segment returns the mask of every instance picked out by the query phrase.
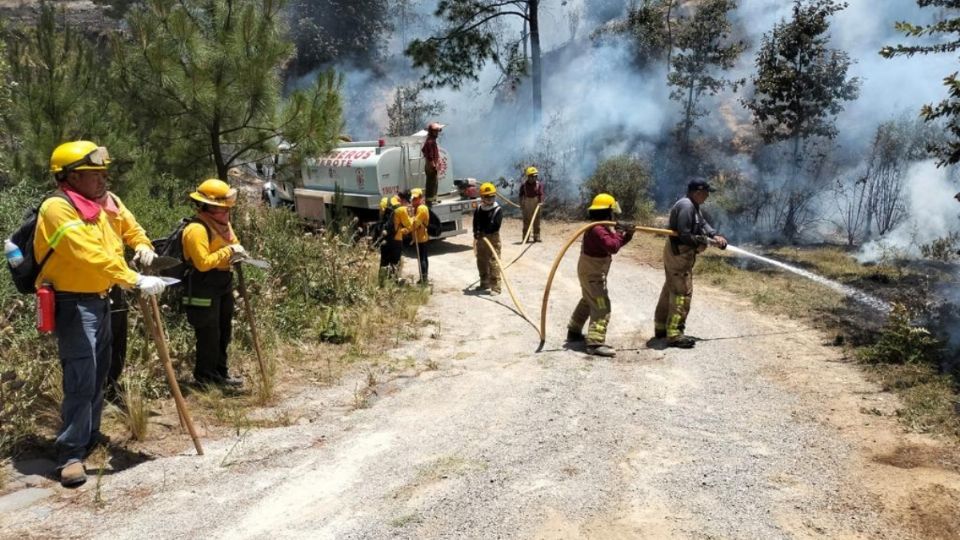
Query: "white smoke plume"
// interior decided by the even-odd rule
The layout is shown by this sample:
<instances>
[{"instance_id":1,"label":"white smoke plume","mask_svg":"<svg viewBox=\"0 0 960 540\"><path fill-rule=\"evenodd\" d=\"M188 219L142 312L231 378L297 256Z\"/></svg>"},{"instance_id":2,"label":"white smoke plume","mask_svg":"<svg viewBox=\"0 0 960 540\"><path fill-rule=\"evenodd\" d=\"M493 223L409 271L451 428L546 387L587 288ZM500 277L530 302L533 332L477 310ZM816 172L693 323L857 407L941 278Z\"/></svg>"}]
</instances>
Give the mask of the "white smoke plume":
<instances>
[{"instance_id":1,"label":"white smoke plume","mask_svg":"<svg viewBox=\"0 0 960 540\"><path fill-rule=\"evenodd\" d=\"M574 166L565 171L569 177L553 181L576 185L589 175L601 159L620 152L653 158L652 147L666 138L678 119L678 107L670 100L664 65L641 72L632 67L627 39L592 42L588 35L611 16L623 16L632 0L544 0L541 4L541 38L544 55L543 118L555 132L548 134L555 151L568 153ZM848 0L849 6L831 19L831 46L847 51L854 63L849 74L861 79L860 98L847 104L837 120L839 135L834 144L847 161L843 169L853 169L863 160L878 124L906 113L916 115L923 104L938 101L947 95L941 79L958 68L952 55L924 55L886 60L877 53L883 46L910 41L895 30L894 23L902 20L924 24L944 15L936 9L920 9L914 0ZM536 146L543 135L532 125L527 84L515 90L515 99L503 91L491 90L500 77L496 67L488 64L476 83L460 90L439 89L426 93L427 98L441 100L447 107L440 120L448 125L440 142L452 152L455 175L487 179L519 176L516 163ZM356 70L342 65L348 81L347 130L354 138L375 139L386 130L385 110L392 88L415 81L418 76L402 53L405 43L394 34L386 63L373 69ZM754 70L754 58L763 34L791 14L792 2L785 0L741 0L733 18L749 48L728 78L750 77ZM749 115L739 103L741 94L725 93L705 103L712 113L699 123L705 134L718 141L731 140L735 129L749 124ZM427 36L440 25L433 15L436 1L415 2L413 16L406 19L402 30L407 39ZM520 35L520 21L510 21L501 30L507 35ZM579 25L571 25L571 15L579 16ZM730 155L730 163L744 162Z\"/></svg>"},{"instance_id":2,"label":"white smoke plume","mask_svg":"<svg viewBox=\"0 0 960 540\"><path fill-rule=\"evenodd\" d=\"M930 243L960 230L960 204L952 197L957 191L956 172L954 168L938 168L934 159L913 164L907 172L906 184L909 219L882 237L864 245L857 257L862 262L872 262L887 258L915 258L921 255L920 246Z\"/></svg>"}]
</instances>

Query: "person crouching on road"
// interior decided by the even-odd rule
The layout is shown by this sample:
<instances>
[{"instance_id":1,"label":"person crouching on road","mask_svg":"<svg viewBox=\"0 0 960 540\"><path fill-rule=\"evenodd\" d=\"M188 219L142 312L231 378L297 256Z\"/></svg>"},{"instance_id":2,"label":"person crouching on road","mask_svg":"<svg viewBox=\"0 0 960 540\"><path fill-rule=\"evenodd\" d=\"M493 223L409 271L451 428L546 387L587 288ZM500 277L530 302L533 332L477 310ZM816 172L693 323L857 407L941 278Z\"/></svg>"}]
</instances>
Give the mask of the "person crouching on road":
<instances>
[{"instance_id":1,"label":"person crouching on road","mask_svg":"<svg viewBox=\"0 0 960 540\"><path fill-rule=\"evenodd\" d=\"M501 293L499 266L485 239L490 243L499 258L501 250L500 230L503 218L501 208L495 199L496 193L496 187L490 181L482 184L479 190L481 198L481 204L475 210L473 218L473 233L476 244L477 265L480 276L480 283L476 290L481 291L488 291L492 294L496 295Z\"/></svg>"},{"instance_id":2,"label":"person crouching on road","mask_svg":"<svg viewBox=\"0 0 960 540\"><path fill-rule=\"evenodd\" d=\"M242 386L242 381L228 376L227 351L231 340L234 305L232 263L246 253L230 225L230 210L236 203L237 191L221 179L207 179L189 196L197 206L196 220L183 229L182 240L184 259L190 267L186 273L185 295L183 299L188 321L195 331L196 355L194 378L197 383L224 386Z\"/></svg>"},{"instance_id":3,"label":"person crouching on road","mask_svg":"<svg viewBox=\"0 0 960 540\"><path fill-rule=\"evenodd\" d=\"M415 243L419 259L420 285L428 285L428 252L427 247L429 239L427 228L429 221L429 210L425 203L423 189L415 188L410 191L411 200L414 216L410 216L408 207L403 212L399 212L402 236L408 233L412 235L413 242Z\"/></svg>"},{"instance_id":4,"label":"person crouching on road","mask_svg":"<svg viewBox=\"0 0 960 540\"><path fill-rule=\"evenodd\" d=\"M689 312L693 289L693 270L697 254L705 250L712 243L725 250L727 242L702 216L700 208L714 189L704 180L694 180L688 183L686 196L677 201L671 209L669 217L669 228L679 234L667 238L663 252L665 279L655 312L655 338L667 338L667 346L685 348L693 348L696 340L684 334L686 318Z\"/></svg>"},{"instance_id":5,"label":"person crouching on road","mask_svg":"<svg viewBox=\"0 0 960 540\"><path fill-rule=\"evenodd\" d=\"M530 233L530 227L534 227L529 241L536 242L541 242L540 222L541 220L540 212L536 211L537 207L543 203L544 197L544 188L543 184L539 179L539 174L536 167L531 166L526 168L525 173L525 181L521 183L519 194L519 199L522 213L523 231L521 241L527 238Z\"/></svg>"},{"instance_id":6,"label":"person crouching on road","mask_svg":"<svg viewBox=\"0 0 960 540\"><path fill-rule=\"evenodd\" d=\"M66 487L78 486L86 481L83 459L99 440L105 381L111 364L112 333L108 290L114 286L130 289L136 287L145 295L158 294L165 288L161 278L141 275L130 269L123 258L122 239L112 229L110 220L119 217L124 209L119 199L107 193L107 171L110 160L107 150L90 141L75 141L59 145L51 154L50 169L58 183L58 194L43 201L39 210L33 248L36 261L42 265L35 286L51 286L55 296L55 332L62 372L61 428L55 441L61 483Z\"/></svg>"},{"instance_id":7,"label":"person crouching on road","mask_svg":"<svg viewBox=\"0 0 960 540\"><path fill-rule=\"evenodd\" d=\"M399 272L399 265L402 254L402 241L396 238L396 213L401 204L400 198L396 196L389 198L384 197L381 201L381 208L379 229L381 234L380 243L379 283L382 288L387 279L396 279Z\"/></svg>"},{"instance_id":8,"label":"person crouching on road","mask_svg":"<svg viewBox=\"0 0 960 540\"><path fill-rule=\"evenodd\" d=\"M569 320L567 342L579 342L586 341L586 354L609 357L615 356L615 350L604 343L611 312L611 307L606 282L613 255L633 238L633 229L622 231L608 225L594 225L583 236L581 253L578 263L578 275L582 292L582 296ZM594 198L588 212L590 221L612 221L615 214L620 214L620 208L613 196L602 192ZM587 335L583 335L582 330L589 316L590 323Z\"/></svg>"}]
</instances>

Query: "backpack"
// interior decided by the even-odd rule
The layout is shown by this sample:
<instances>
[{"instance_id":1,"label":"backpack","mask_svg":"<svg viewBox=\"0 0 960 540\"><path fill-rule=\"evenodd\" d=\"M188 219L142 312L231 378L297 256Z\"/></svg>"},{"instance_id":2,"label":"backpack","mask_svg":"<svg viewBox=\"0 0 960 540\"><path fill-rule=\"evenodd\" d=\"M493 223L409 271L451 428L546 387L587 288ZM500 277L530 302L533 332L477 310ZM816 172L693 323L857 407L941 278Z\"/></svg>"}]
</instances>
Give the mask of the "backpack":
<instances>
[{"instance_id":1,"label":"backpack","mask_svg":"<svg viewBox=\"0 0 960 540\"><path fill-rule=\"evenodd\" d=\"M427 227L427 232L430 237L439 237L442 232L442 227L441 222L438 216L434 213L432 209L428 208L429 214L429 221Z\"/></svg>"},{"instance_id":2,"label":"backpack","mask_svg":"<svg viewBox=\"0 0 960 540\"><path fill-rule=\"evenodd\" d=\"M34 242L37 226L39 211L43 203L50 198L58 197L68 201L72 206L72 202L63 192L57 191L45 198L41 203L26 212L22 223L18 229L10 236L10 240L19 247L23 255L23 261L18 266L14 267L7 262L7 266L16 289L20 294L32 294L36 292L35 283L43 267L54 253L54 248L49 249L42 260L38 263L34 255Z\"/></svg>"},{"instance_id":3,"label":"backpack","mask_svg":"<svg viewBox=\"0 0 960 540\"><path fill-rule=\"evenodd\" d=\"M182 218L173 231L165 238L156 240L152 240L155 250L158 256L172 257L180 261L180 264L160 271L158 275L179 279L183 283L191 266L185 259L182 240L183 232L187 226L193 223L199 223L203 225L209 238L211 232L209 226L201 220L195 217L189 218Z\"/></svg>"},{"instance_id":4,"label":"backpack","mask_svg":"<svg viewBox=\"0 0 960 540\"><path fill-rule=\"evenodd\" d=\"M384 211L383 218L372 227L371 231L375 242L380 240L383 238L390 240L395 236L396 231L394 221L394 214L395 208L388 206Z\"/></svg>"}]
</instances>

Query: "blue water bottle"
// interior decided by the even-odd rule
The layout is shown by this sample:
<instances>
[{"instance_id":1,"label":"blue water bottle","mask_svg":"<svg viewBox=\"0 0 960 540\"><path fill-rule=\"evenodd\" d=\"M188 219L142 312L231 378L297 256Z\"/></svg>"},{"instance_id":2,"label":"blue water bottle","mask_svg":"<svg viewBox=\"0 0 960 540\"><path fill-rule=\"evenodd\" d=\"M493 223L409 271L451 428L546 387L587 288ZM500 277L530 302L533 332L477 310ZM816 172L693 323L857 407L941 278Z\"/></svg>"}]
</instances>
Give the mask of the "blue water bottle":
<instances>
[{"instance_id":1,"label":"blue water bottle","mask_svg":"<svg viewBox=\"0 0 960 540\"><path fill-rule=\"evenodd\" d=\"M6 239L4 246L4 251L6 259L9 265L14 268L20 265L24 259L21 249L9 239Z\"/></svg>"}]
</instances>

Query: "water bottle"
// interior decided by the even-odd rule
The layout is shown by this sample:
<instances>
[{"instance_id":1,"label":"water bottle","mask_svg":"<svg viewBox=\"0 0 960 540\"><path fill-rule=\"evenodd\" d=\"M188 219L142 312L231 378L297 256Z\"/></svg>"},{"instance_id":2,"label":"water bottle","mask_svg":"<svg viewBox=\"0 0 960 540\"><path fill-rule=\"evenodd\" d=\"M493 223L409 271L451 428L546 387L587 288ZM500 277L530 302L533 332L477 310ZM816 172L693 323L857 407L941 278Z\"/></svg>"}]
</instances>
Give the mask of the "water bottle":
<instances>
[{"instance_id":1,"label":"water bottle","mask_svg":"<svg viewBox=\"0 0 960 540\"><path fill-rule=\"evenodd\" d=\"M11 267L17 267L23 262L24 258L21 249L9 239L5 240L4 249L5 256L8 263Z\"/></svg>"}]
</instances>

